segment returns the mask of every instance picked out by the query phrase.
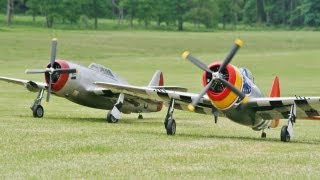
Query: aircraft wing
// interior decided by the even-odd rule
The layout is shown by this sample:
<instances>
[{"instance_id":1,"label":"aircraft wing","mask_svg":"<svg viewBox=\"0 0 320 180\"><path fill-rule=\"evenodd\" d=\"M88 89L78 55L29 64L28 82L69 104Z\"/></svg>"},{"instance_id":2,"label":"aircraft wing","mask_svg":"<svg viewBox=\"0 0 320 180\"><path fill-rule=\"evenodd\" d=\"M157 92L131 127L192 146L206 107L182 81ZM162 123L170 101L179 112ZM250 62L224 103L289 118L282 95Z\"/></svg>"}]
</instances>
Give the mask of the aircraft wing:
<instances>
[{"instance_id":1,"label":"aircraft wing","mask_svg":"<svg viewBox=\"0 0 320 180\"><path fill-rule=\"evenodd\" d=\"M296 117L300 119L320 119L320 97L281 97L273 98L269 97L267 98L255 98L248 101L247 103L243 104L246 107L253 109L257 113L255 114L259 116L266 120L279 119L284 119L288 118L292 104L296 104Z\"/></svg>"},{"instance_id":2,"label":"aircraft wing","mask_svg":"<svg viewBox=\"0 0 320 180\"><path fill-rule=\"evenodd\" d=\"M41 89L45 89L47 88L47 84L45 83L32 81L30 80L26 80L13 78L5 77L0 76L0 80L3 81L10 83L12 83L24 86L30 91L35 92L39 91Z\"/></svg>"},{"instance_id":3,"label":"aircraft wing","mask_svg":"<svg viewBox=\"0 0 320 180\"><path fill-rule=\"evenodd\" d=\"M137 98L159 102L164 102L169 103L171 99L175 99L175 108L182 110L188 110L187 106L192 100L198 96L198 94L185 92L187 89L175 86L166 86L146 87L142 87L129 85L117 84L105 82L95 82L94 84L104 89L96 89L95 91L111 90L114 93L122 93L128 96L132 96ZM212 114L214 110L218 111L211 103L209 98L206 96L204 96L196 107L195 110L196 113L208 114ZM222 116L223 116L223 113L218 113ZM94 92L97 93L99 92Z\"/></svg>"}]
</instances>

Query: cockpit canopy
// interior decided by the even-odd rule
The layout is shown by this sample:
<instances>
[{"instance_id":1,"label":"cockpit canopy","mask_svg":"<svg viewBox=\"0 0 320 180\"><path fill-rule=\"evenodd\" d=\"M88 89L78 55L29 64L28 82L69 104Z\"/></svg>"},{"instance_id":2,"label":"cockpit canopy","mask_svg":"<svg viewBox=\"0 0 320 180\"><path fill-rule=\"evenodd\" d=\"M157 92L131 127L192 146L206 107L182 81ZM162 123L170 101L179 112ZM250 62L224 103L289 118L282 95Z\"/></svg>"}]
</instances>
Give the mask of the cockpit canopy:
<instances>
[{"instance_id":1,"label":"cockpit canopy","mask_svg":"<svg viewBox=\"0 0 320 180\"><path fill-rule=\"evenodd\" d=\"M242 75L247 77L247 78L251 80L252 83L254 83L254 79L253 75L249 69L245 68L239 68Z\"/></svg>"},{"instance_id":2,"label":"cockpit canopy","mask_svg":"<svg viewBox=\"0 0 320 180\"><path fill-rule=\"evenodd\" d=\"M115 78L115 76L111 70L107 68L102 65L94 63L91 64L87 67L97 72L99 72L109 77Z\"/></svg>"}]
</instances>

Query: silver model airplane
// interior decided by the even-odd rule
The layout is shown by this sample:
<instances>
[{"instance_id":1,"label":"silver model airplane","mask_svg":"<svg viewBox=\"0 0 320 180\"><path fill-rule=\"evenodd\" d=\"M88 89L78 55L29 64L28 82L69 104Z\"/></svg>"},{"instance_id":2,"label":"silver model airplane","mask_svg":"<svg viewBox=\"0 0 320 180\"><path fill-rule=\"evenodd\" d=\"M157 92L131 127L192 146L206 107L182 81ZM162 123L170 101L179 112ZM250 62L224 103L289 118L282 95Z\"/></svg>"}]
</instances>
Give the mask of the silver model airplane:
<instances>
[{"instance_id":1,"label":"silver model airplane","mask_svg":"<svg viewBox=\"0 0 320 180\"><path fill-rule=\"evenodd\" d=\"M26 74L45 73L45 82L36 82L28 80L18 79L0 76L0 80L25 86L29 91L38 92L38 94L31 108L34 117L42 118L44 114L44 110L41 105L41 101L44 95L44 91L47 90L47 96L46 100L49 101L50 95L52 93L57 96L63 97L75 103L85 106L102 109L110 110L108 113L106 118L109 123L116 123L121 117L121 112L126 114L133 113L139 113L138 119L142 119L144 117L140 113L157 112L163 108L163 102L155 99L151 99L127 94L125 97L123 93L113 92L108 89L100 87L94 83L98 81L106 83L111 83L121 85L128 85L128 83L123 79L109 69L101 65L93 63L88 67L84 67L80 65L63 60L56 60L57 39L52 40L51 58L50 62L45 69L38 69L26 70ZM173 86L163 86L164 81L162 72L156 71L149 84L147 87L155 91L159 91L159 89L169 89L173 90L186 91L186 89Z\"/></svg>"},{"instance_id":2,"label":"silver model airplane","mask_svg":"<svg viewBox=\"0 0 320 180\"><path fill-rule=\"evenodd\" d=\"M51 92L58 96L64 97L76 103L86 106L103 109L111 109L107 116L108 122L117 122L120 118L121 112L128 113L154 112L159 111L162 107L163 102L168 103L168 108L164 123L166 131L168 135L174 135L176 131L176 123L173 117L174 109L189 110L199 113L213 115L216 123L219 116L226 117L235 122L252 128L253 130L262 131L261 137L266 138L265 129L278 127L279 119L288 119L288 125L283 126L281 130L280 137L281 141L288 142L293 135L293 125L297 118L319 119L320 97L280 97L280 90L279 81L277 77L274 80L269 97L265 97L256 85L251 72L246 68L238 68L230 64L231 60L243 43L240 39L237 39L230 52L223 62L215 62L207 66L193 56L187 51L183 53L182 57L188 60L204 71L203 78L204 89L199 94L186 92L186 89L175 86L163 86L163 80L162 73L157 70L148 87L140 87L130 85L115 74L109 69L97 64L92 64L87 68L65 61L59 60L55 61L56 44L56 40L53 40L51 60L46 69L42 70L27 70L26 73L45 73L46 83L35 82L4 77L0 77L0 80L24 85L31 91L40 91L32 107L34 117L43 117L43 109L40 104L43 96L44 90L48 90L47 99L48 101Z\"/></svg>"}]
</instances>

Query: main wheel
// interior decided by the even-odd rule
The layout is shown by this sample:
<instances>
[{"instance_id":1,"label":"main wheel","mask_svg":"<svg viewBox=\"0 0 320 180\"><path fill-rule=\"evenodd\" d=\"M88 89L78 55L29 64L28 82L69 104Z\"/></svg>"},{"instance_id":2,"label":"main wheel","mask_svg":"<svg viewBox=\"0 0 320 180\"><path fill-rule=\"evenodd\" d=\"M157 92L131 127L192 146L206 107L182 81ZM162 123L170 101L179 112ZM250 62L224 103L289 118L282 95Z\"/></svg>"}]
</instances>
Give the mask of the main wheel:
<instances>
[{"instance_id":1,"label":"main wheel","mask_svg":"<svg viewBox=\"0 0 320 180\"><path fill-rule=\"evenodd\" d=\"M117 123L118 121L118 119L117 119L112 115L110 111L109 111L107 115L107 119L106 117L108 123Z\"/></svg>"},{"instance_id":2,"label":"main wheel","mask_svg":"<svg viewBox=\"0 0 320 180\"><path fill-rule=\"evenodd\" d=\"M176 131L176 123L174 119L170 118L170 120L169 118L166 126L167 135L174 135Z\"/></svg>"},{"instance_id":3,"label":"main wheel","mask_svg":"<svg viewBox=\"0 0 320 180\"><path fill-rule=\"evenodd\" d=\"M288 128L288 126L286 125L284 125L281 130L281 132L280 137L281 141L285 142L289 142L290 140L290 136L287 130Z\"/></svg>"},{"instance_id":4,"label":"main wheel","mask_svg":"<svg viewBox=\"0 0 320 180\"><path fill-rule=\"evenodd\" d=\"M44 110L42 106L40 105L36 105L33 109L33 117L38 118L42 118L44 114Z\"/></svg>"}]
</instances>

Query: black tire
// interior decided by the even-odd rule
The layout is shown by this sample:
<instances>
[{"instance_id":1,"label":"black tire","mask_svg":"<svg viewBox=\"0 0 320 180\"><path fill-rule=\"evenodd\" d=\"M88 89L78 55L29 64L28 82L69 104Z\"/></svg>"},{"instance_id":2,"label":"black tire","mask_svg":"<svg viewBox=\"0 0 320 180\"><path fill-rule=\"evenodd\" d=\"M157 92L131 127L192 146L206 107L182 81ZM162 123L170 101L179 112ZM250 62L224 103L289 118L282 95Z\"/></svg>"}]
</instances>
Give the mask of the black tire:
<instances>
[{"instance_id":1,"label":"black tire","mask_svg":"<svg viewBox=\"0 0 320 180\"><path fill-rule=\"evenodd\" d=\"M265 134L267 133L263 132L262 131L261 138L264 138L265 139L267 135Z\"/></svg>"},{"instance_id":2,"label":"black tire","mask_svg":"<svg viewBox=\"0 0 320 180\"><path fill-rule=\"evenodd\" d=\"M286 125L284 125L281 130L281 132L280 137L281 141L285 142L289 142L290 140L290 136L287 130L288 128L288 126Z\"/></svg>"},{"instance_id":3,"label":"black tire","mask_svg":"<svg viewBox=\"0 0 320 180\"><path fill-rule=\"evenodd\" d=\"M167 123L166 127L167 135L175 135L176 131L176 124L175 120L170 118Z\"/></svg>"},{"instance_id":4,"label":"black tire","mask_svg":"<svg viewBox=\"0 0 320 180\"><path fill-rule=\"evenodd\" d=\"M42 118L44 114L44 110L42 106L40 105L36 105L33 109L33 117L38 118Z\"/></svg>"},{"instance_id":5,"label":"black tire","mask_svg":"<svg viewBox=\"0 0 320 180\"><path fill-rule=\"evenodd\" d=\"M107 119L106 117L108 123L117 123L118 121L118 119L117 119L112 115L110 111L109 111L107 115Z\"/></svg>"}]
</instances>

